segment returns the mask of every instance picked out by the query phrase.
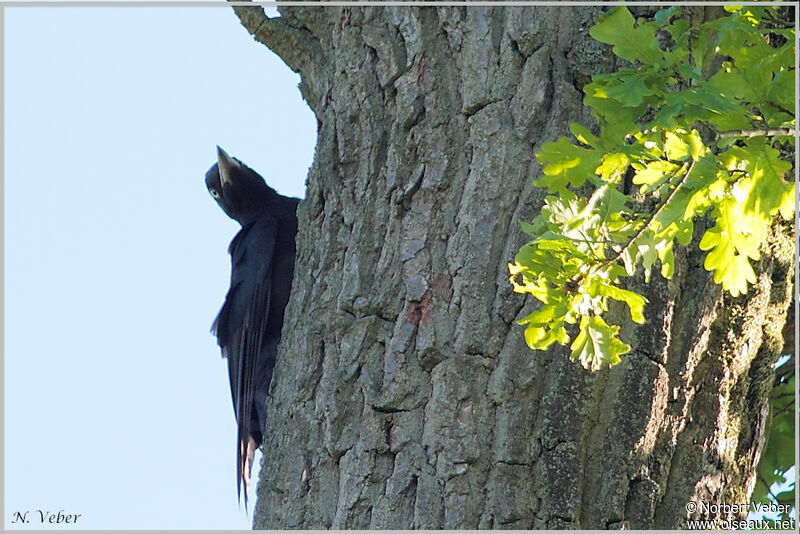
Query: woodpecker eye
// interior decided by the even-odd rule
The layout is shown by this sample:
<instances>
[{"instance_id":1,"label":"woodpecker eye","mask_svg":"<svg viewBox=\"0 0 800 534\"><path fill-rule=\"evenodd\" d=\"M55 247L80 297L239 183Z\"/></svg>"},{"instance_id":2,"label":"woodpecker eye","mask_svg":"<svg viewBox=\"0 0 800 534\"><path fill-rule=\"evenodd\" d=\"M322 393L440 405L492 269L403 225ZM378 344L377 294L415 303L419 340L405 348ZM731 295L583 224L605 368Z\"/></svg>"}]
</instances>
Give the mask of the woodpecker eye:
<instances>
[{"instance_id":1,"label":"woodpecker eye","mask_svg":"<svg viewBox=\"0 0 800 534\"><path fill-rule=\"evenodd\" d=\"M209 191L211 195L215 198L219 198L220 195L217 189L215 188L209 188Z\"/></svg>"}]
</instances>

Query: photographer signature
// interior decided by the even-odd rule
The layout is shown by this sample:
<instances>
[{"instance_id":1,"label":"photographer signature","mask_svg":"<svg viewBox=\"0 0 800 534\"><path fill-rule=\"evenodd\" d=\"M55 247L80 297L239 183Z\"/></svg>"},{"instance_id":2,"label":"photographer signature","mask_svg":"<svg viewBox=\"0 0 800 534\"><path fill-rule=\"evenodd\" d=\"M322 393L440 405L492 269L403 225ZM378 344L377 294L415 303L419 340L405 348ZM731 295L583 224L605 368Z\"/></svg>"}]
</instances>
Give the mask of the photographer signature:
<instances>
[{"instance_id":1,"label":"photographer signature","mask_svg":"<svg viewBox=\"0 0 800 534\"><path fill-rule=\"evenodd\" d=\"M32 521L37 521L41 524L49 523L50 524L76 524L82 514L65 514L63 509L55 513L48 510L38 510L30 510L23 512L18 511L14 513L11 522L12 524L20 522L27 524Z\"/></svg>"}]
</instances>

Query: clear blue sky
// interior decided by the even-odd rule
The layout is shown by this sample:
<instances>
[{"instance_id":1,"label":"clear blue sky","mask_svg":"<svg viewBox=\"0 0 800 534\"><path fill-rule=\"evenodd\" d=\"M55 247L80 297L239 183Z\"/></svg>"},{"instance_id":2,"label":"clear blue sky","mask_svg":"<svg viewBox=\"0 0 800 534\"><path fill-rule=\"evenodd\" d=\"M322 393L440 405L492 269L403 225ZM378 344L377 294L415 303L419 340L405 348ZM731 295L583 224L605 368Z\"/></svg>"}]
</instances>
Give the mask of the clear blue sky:
<instances>
[{"instance_id":1,"label":"clear blue sky","mask_svg":"<svg viewBox=\"0 0 800 534\"><path fill-rule=\"evenodd\" d=\"M252 40L229 7L143 8L17 8L5 8L5 183L4 232L5 243L4 526L10 529L13 512L45 510L79 514L78 529L245 529L252 524L235 498L235 427L225 365L209 329L227 290L230 266L226 248L239 226L223 214L204 187L204 173L214 161L216 143L260 172L281 193L303 197L307 170L312 161L316 122L297 90L298 78L270 51ZM27 528L46 528L36 518Z\"/></svg>"}]
</instances>

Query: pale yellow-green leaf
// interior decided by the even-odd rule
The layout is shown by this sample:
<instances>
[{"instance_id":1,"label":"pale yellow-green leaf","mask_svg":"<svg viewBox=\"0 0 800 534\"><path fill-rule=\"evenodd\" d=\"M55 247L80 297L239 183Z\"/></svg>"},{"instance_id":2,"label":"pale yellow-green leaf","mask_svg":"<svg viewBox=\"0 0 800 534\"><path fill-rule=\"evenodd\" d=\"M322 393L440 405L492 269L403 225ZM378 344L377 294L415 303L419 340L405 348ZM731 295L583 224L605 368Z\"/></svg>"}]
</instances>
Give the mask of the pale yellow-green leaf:
<instances>
[{"instance_id":1,"label":"pale yellow-green leaf","mask_svg":"<svg viewBox=\"0 0 800 534\"><path fill-rule=\"evenodd\" d=\"M657 160L648 163L644 169L636 173L633 178L633 183L637 185L646 185L651 186L661 181L665 176L675 172L678 168L678 166L668 161L662 160Z\"/></svg>"}]
</instances>

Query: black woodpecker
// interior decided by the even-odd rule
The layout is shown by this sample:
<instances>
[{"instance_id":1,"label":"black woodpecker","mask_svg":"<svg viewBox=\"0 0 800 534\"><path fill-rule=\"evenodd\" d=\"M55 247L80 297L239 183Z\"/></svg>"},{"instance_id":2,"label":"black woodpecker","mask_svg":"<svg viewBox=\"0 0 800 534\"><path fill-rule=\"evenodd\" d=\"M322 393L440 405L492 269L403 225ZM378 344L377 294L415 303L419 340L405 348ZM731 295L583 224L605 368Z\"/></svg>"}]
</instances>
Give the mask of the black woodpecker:
<instances>
[{"instance_id":1,"label":"black woodpecker","mask_svg":"<svg viewBox=\"0 0 800 534\"><path fill-rule=\"evenodd\" d=\"M266 400L281 335L284 313L289 297L293 278L297 227L296 209L300 199L282 196L266 184L261 176L217 146L217 161L206 174L206 184L209 192L226 214L241 224L241 228L228 247L232 263L230 286L223 305L212 326L212 333L216 335L223 357L228 360L230 386L237 425L237 493L240 499L243 480L246 506L254 452L261 445L266 419Z\"/></svg>"}]
</instances>

